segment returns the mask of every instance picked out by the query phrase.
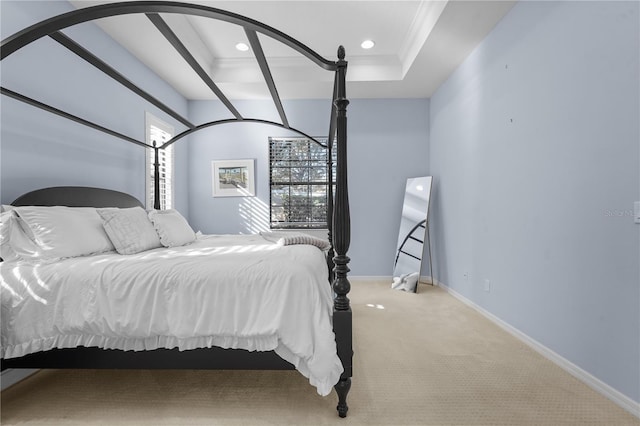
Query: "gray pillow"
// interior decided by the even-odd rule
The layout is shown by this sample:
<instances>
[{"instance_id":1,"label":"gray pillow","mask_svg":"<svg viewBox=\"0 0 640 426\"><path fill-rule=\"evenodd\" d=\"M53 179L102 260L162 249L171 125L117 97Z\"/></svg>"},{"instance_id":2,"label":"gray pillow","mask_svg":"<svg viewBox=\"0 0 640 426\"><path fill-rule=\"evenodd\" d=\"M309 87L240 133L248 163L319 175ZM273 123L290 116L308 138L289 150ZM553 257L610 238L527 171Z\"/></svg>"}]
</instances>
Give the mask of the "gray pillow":
<instances>
[{"instance_id":1,"label":"gray pillow","mask_svg":"<svg viewBox=\"0 0 640 426\"><path fill-rule=\"evenodd\" d=\"M158 235L163 246L168 247L173 247L185 245L195 241L196 237L195 233L186 220L177 210L170 209L168 210L157 210L151 211L148 215Z\"/></svg>"},{"instance_id":2,"label":"gray pillow","mask_svg":"<svg viewBox=\"0 0 640 426\"><path fill-rule=\"evenodd\" d=\"M106 232L118 253L123 254L133 254L152 249L157 248L162 246L159 238L154 228L145 211L139 207L120 209L114 208L96 209L103 221L103 226Z\"/></svg>"}]
</instances>

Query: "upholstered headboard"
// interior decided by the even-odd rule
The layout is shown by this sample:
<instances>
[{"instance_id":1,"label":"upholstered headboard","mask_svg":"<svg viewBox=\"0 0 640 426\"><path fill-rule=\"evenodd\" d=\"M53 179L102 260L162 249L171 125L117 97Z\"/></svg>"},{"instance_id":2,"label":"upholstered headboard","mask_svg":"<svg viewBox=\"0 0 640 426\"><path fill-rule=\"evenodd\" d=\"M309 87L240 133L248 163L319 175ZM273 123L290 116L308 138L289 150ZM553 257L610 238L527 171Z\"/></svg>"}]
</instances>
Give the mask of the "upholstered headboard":
<instances>
[{"instance_id":1,"label":"upholstered headboard","mask_svg":"<svg viewBox=\"0 0 640 426\"><path fill-rule=\"evenodd\" d=\"M100 188L69 186L62 186L60 187L52 187L35 190L21 196L11 203L13 206L24 206L28 205L41 206L55 206L82 207L117 207L124 208L140 206L144 206L139 200L132 196L122 192Z\"/></svg>"}]
</instances>

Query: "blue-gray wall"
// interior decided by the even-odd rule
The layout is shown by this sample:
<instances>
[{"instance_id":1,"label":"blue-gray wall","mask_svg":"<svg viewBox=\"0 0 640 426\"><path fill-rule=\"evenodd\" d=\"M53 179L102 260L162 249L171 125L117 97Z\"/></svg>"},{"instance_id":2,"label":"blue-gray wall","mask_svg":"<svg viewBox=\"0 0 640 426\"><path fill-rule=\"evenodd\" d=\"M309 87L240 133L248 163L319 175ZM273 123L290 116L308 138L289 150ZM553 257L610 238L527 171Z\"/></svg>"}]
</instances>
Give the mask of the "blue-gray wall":
<instances>
[{"instance_id":1,"label":"blue-gray wall","mask_svg":"<svg viewBox=\"0 0 640 426\"><path fill-rule=\"evenodd\" d=\"M354 99L348 107L348 140L350 203L352 222L351 268L354 275L391 276L406 178L426 175L427 169L429 100L423 99ZM269 193L268 136L288 136L287 132L277 127L254 124L240 126L230 124L210 128L191 135L189 143L189 202L190 220L193 227L207 233L251 233L269 229ZM212 198L211 161L215 160L255 158L256 197ZM328 130L330 102L317 100L284 101L285 110L291 125L313 136L323 136ZM217 101L190 101L189 106L189 117L197 123L225 118L229 115ZM278 121L272 101L237 102L238 109L244 116Z\"/></svg>"},{"instance_id":2,"label":"blue-gray wall","mask_svg":"<svg viewBox=\"0 0 640 426\"><path fill-rule=\"evenodd\" d=\"M632 223L633 202L640 199L639 65L639 3L635 2L520 2L432 97L430 116L431 135L430 170L435 178L436 193L433 202L436 264L435 277L456 291L632 399L640 401L640 226ZM484 279L491 279L490 292L484 292Z\"/></svg>"},{"instance_id":3,"label":"blue-gray wall","mask_svg":"<svg viewBox=\"0 0 640 426\"><path fill-rule=\"evenodd\" d=\"M144 149L6 97L2 96L0 148L0 198L2 203L9 203L19 195L34 189L48 186L67 185L98 186L127 192L144 201L145 187L145 162ZM145 110L176 127L177 132L184 129L182 125L147 103L51 39L44 38L20 50L2 61L1 81L3 86L139 140L145 140ZM187 112L187 101L167 84L93 24L83 24L65 31L71 37L140 86L185 116ZM26 1L4 1L0 2L2 39L43 19L74 9L68 2ZM176 206L187 215L186 143L176 148L177 171L176 176Z\"/></svg>"}]
</instances>

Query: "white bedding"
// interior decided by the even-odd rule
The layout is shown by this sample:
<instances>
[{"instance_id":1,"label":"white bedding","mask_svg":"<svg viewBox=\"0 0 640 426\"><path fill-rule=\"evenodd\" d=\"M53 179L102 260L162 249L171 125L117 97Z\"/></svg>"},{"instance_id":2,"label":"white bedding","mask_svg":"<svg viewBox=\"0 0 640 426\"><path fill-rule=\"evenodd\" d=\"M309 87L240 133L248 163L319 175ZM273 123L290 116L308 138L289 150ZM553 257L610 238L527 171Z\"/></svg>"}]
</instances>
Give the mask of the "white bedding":
<instances>
[{"instance_id":1,"label":"white bedding","mask_svg":"<svg viewBox=\"0 0 640 426\"><path fill-rule=\"evenodd\" d=\"M2 358L10 358L48 349L84 346L129 350L145 350L176 347L182 350L215 346L262 351L272 350L295 366L322 395L327 395L344 369L336 353L335 339L331 324L332 294L327 279L327 267L322 251L311 245L277 245L257 235L202 236L188 246L156 249L128 256L112 253L69 259L49 264L23 262L0 262L0 283L2 287Z\"/></svg>"}]
</instances>

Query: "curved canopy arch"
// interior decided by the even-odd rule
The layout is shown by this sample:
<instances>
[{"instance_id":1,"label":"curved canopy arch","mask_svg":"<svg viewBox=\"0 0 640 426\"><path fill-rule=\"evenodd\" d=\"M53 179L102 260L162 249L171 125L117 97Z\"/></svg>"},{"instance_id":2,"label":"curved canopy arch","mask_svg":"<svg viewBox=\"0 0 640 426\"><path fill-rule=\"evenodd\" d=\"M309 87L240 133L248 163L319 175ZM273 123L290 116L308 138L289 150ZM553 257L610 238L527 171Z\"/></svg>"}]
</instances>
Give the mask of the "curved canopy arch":
<instances>
[{"instance_id":1,"label":"curved canopy arch","mask_svg":"<svg viewBox=\"0 0 640 426\"><path fill-rule=\"evenodd\" d=\"M103 18L129 14L167 13L191 15L211 18L239 25L248 30L259 32L281 42L302 54L326 70L333 71L337 70L337 63L324 58L302 43L274 28L245 16L203 5L163 1L134 1L130 2L113 3L93 6L72 11L47 19L24 29L3 40L1 45L0 60L10 55L21 48L40 38L74 25Z\"/></svg>"},{"instance_id":2,"label":"curved canopy arch","mask_svg":"<svg viewBox=\"0 0 640 426\"><path fill-rule=\"evenodd\" d=\"M214 126L239 122L235 119L222 119L201 124L192 129L187 130L176 135L157 148L164 149L181 139L200 130ZM328 148L328 145L322 143L315 138L300 130L292 127L287 127L280 123L267 120L247 118L242 120L243 123L252 123L269 125L285 129L289 131L293 132L310 140L324 148Z\"/></svg>"},{"instance_id":3,"label":"curved canopy arch","mask_svg":"<svg viewBox=\"0 0 640 426\"><path fill-rule=\"evenodd\" d=\"M344 98L344 88L338 89L339 80L344 87L344 76L347 63L344 59L344 50L341 46L338 50L338 61L329 61L302 43L274 28L250 18L237 14L203 5L161 1L135 1L131 2L111 3L74 10L36 23L2 40L0 52L0 61L35 41L48 36L155 106L189 128L158 149L163 148L201 129L220 124L232 122L259 122L284 128L309 138L322 146L319 141L301 131L290 126L264 54L256 33L261 33L278 41L293 49L324 69L335 73L333 96L333 103L340 92ZM198 125L194 124L165 104L130 81L124 76L61 32L65 28L103 18L130 14L144 14L173 46L233 115L235 119L214 121ZM243 117L222 92L208 74L199 64L160 15L160 13L180 14L205 17L242 26L251 45L276 108L280 116L282 123L253 118ZM0 87L2 94L127 141L145 147L154 148L143 142L132 138L5 88ZM329 141L335 137L336 129L336 108L332 106L329 128Z\"/></svg>"}]
</instances>

